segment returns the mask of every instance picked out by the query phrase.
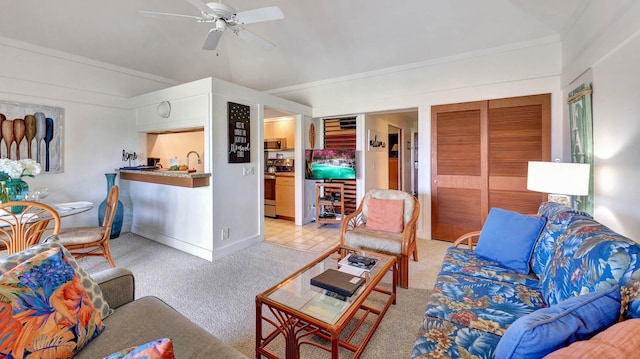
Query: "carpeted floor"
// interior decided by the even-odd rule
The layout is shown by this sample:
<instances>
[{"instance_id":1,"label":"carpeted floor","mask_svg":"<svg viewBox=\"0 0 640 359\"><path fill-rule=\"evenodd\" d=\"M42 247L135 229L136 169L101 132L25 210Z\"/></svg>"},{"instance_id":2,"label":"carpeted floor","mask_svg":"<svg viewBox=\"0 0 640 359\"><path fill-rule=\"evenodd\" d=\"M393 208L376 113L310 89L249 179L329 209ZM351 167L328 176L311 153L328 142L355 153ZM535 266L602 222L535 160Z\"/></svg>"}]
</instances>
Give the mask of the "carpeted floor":
<instances>
[{"instance_id":1,"label":"carpeted floor","mask_svg":"<svg viewBox=\"0 0 640 359\"><path fill-rule=\"evenodd\" d=\"M219 260L209 262L142 237L127 233L112 241L111 247L116 265L131 269L136 277L136 297L151 295L159 297L200 326L250 357L255 357L255 295L269 288L318 256L318 254L296 250L273 244L263 242ZM447 243L419 240L420 262L410 262L410 289L398 289L397 304L389 309L363 355L362 358L408 358L425 308L429 290L433 285ZM107 262L101 258L84 258L78 262L90 273L108 268ZM320 353L314 352L302 357L316 356Z\"/></svg>"}]
</instances>

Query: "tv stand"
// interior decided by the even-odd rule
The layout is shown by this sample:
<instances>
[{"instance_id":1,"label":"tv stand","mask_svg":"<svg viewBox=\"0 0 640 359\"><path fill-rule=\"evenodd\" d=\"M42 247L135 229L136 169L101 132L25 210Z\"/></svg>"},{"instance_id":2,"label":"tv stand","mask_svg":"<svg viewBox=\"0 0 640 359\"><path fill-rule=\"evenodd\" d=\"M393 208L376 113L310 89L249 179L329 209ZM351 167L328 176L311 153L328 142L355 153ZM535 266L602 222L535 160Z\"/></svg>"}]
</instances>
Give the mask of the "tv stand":
<instances>
[{"instance_id":1,"label":"tv stand","mask_svg":"<svg viewBox=\"0 0 640 359\"><path fill-rule=\"evenodd\" d=\"M342 224L344 217L344 183L316 183L316 226L317 228L324 224Z\"/></svg>"}]
</instances>

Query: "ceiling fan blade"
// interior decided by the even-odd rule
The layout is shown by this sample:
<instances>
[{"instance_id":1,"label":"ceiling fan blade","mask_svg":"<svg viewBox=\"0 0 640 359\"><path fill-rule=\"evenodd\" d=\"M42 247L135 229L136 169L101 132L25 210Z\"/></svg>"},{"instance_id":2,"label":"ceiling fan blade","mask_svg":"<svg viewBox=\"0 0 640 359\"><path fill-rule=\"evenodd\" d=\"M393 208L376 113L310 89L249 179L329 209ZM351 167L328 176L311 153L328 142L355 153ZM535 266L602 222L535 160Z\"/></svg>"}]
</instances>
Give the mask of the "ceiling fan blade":
<instances>
[{"instance_id":1,"label":"ceiling fan blade","mask_svg":"<svg viewBox=\"0 0 640 359\"><path fill-rule=\"evenodd\" d=\"M215 15L212 9L203 2L200 0L186 0L190 3L197 8L202 12L206 14Z\"/></svg>"},{"instance_id":2,"label":"ceiling fan blade","mask_svg":"<svg viewBox=\"0 0 640 359\"><path fill-rule=\"evenodd\" d=\"M265 50L272 50L276 48L276 45L243 28L239 27L236 27L232 29L235 34L244 40L248 41L261 48Z\"/></svg>"},{"instance_id":3,"label":"ceiling fan blade","mask_svg":"<svg viewBox=\"0 0 640 359\"><path fill-rule=\"evenodd\" d=\"M162 19L169 18L173 19L180 18L188 18L198 20L202 20L202 18L200 17L188 15L175 14L169 13L165 13L149 11L139 11L140 14L147 17L158 18L164 18Z\"/></svg>"},{"instance_id":4,"label":"ceiling fan blade","mask_svg":"<svg viewBox=\"0 0 640 359\"><path fill-rule=\"evenodd\" d=\"M284 14L278 6L269 6L267 7L259 8L251 10L243 11L236 13L237 23L242 24L248 24L252 23L268 21L279 20L284 18Z\"/></svg>"},{"instance_id":5,"label":"ceiling fan blade","mask_svg":"<svg viewBox=\"0 0 640 359\"><path fill-rule=\"evenodd\" d=\"M215 28L212 28L209 32L205 41L202 48L204 50L215 50L224 31L220 31Z\"/></svg>"}]
</instances>

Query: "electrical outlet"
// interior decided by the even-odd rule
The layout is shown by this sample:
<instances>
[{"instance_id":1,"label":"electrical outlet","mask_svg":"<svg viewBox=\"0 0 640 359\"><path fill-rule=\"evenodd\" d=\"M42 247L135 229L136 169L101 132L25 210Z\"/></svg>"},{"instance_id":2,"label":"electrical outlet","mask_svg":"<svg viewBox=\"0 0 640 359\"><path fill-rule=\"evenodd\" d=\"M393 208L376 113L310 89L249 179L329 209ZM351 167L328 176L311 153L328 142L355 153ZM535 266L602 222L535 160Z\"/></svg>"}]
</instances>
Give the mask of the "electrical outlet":
<instances>
[{"instance_id":1,"label":"electrical outlet","mask_svg":"<svg viewBox=\"0 0 640 359\"><path fill-rule=\"evenodd\" d=\"M229 238L229 228L224 228L223 230L222 228L221 239L224 240Z\"/></svg>"}]
</instances>

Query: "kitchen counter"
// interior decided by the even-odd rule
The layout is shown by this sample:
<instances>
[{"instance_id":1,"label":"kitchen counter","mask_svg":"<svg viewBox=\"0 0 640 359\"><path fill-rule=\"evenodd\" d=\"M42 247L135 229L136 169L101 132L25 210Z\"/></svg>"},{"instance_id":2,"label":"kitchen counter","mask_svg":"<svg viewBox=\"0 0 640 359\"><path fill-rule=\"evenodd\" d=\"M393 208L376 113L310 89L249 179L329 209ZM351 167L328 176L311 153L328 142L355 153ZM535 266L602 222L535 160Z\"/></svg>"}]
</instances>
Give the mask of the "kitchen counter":
<instances>
[{"instance_id":1,"label":"kitchen counter","mask_svg":"<svg viewBox=\"0 0 640 359\"><path fill-rule=\"evenodd\" d=\"M295 173L293 172L277 172L274 174L278 177L295 177Z\"/></svg>"},{"instance_id":2,"label":"kitchen counter","mask_svg":"<svg viewBox=\"0 0 640 359\"><path fill-rule=\"evenodd\" d=\"M190 173L186 171L154 170L119 170L121 179L128 180L152 183L192 188L199 187L209 186L210 182L211 173L194 172Z\"/></svg>"}]
</instances>

